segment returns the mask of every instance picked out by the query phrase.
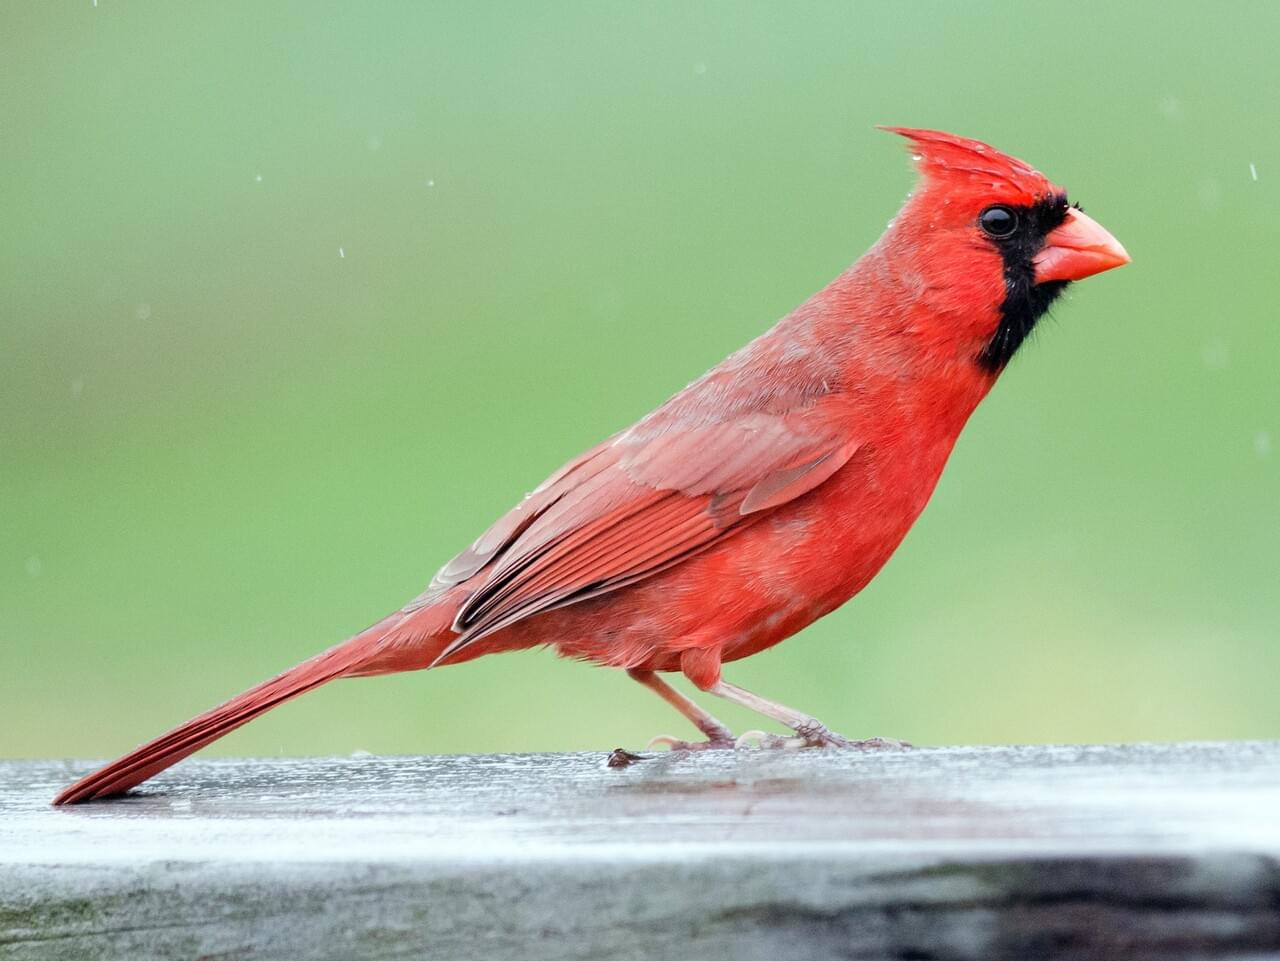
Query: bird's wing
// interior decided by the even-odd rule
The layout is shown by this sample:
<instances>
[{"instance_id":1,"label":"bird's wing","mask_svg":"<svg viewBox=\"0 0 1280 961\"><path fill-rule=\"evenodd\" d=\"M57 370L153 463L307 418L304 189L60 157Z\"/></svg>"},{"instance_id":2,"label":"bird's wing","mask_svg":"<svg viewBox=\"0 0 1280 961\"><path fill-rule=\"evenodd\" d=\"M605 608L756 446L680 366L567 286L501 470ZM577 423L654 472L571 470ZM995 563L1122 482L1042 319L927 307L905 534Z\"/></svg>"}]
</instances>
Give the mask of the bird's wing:
<instances>
[{"instance_id":1,"label":"bird's wing","mask_svg":"<svg viewBox=\"0 0 1280 961\"><path fill-rule=\"evenodd\" d=\"M618 589L671 566L821 484L849 460L859 445L809 407L802 410L749 410L700 422L679 409L662 409L567 465L494 525L468 549L440 570L429 592L484 574L479 586L459 610L453 627L461 634L441 656L441 660L475 640L530 615Z\"/></svg>"}]
</instances>

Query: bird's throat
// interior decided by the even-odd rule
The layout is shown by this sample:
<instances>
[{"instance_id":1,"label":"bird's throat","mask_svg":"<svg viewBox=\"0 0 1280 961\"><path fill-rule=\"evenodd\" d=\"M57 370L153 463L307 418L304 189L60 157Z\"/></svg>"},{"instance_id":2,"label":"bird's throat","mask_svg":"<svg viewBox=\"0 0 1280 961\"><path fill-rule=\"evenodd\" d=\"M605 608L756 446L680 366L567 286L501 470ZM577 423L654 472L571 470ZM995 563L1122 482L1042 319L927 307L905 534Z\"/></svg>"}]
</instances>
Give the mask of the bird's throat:
<instances>
[{"instance_id":1,"label":"bird's throat","mask_svg":"<svg viewBox=\"0 0 1280 961\"><path fill-rule=\"evenodd\" d=\"M996 332L986 344L977 359L980 366L993 373L1001 371L1033 331L1038 322L1069 284L1065 281L1053 281L1037 284L1031 276L1019 266L1012 270L1006 265L1005 277L1006 295L999 309L1000 318Z\"/></svg>"}]
</instances>

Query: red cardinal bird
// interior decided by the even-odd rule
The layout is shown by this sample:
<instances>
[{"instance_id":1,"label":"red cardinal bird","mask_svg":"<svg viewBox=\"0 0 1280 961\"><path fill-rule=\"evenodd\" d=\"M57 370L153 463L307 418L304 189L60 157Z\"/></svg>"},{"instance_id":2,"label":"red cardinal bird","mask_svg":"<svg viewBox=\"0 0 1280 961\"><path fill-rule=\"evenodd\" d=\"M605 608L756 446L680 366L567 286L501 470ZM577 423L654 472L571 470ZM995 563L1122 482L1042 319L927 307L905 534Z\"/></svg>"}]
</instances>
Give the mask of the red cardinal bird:
<instances>
[{"instance_id":1,"label":"red cardinal bird","mask_svg":"<svg viewBox=\"0 0 1280 961\"><path fill-rule=\"evenodd\" d=\"M1070 282L1129 262L1125 249L1037 170L980 142L930 130L888 128L909 139L922 182L876 244L852 266L772 328L636 423L565 465L442 569L421 596L349 640L227 701L67 787L53 802L60 805L120 794L259 715L332 679L447 666L492 653L549 644L562 655L622 669L670 703L707 736L702 744L668 740L673 750L735 745L724 725L658 677L658 672L682 672L699 689L755 710L794 730L796 737L769 742L821 746L872 746L842 738L808 716L723 681L721 665L773 646L850 599L880 571L924 507L964 424L1041 317Z\"/></svg>"}]
</instances>

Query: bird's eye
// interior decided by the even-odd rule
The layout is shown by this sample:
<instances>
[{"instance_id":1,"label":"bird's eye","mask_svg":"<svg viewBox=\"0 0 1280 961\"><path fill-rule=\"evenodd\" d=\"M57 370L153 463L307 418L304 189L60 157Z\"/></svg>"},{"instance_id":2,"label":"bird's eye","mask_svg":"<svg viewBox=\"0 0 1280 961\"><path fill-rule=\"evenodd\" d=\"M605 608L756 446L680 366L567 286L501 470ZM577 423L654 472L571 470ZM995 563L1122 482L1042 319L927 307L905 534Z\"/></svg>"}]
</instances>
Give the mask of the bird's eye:
<instances>
[{"instance_id":1,"label":"bird's eye","mask_svg":"<svg viewBox=\"0 0 1280 961\"><path fill-rule=\"evenodd\" d=\"M1018 218L1016 213L1008 207L996 205L986 208L981 214L979 220L982 228L986 234L995 239L1006 239L1014 233L1018 225Z\"/></svg>"}]
</instances>

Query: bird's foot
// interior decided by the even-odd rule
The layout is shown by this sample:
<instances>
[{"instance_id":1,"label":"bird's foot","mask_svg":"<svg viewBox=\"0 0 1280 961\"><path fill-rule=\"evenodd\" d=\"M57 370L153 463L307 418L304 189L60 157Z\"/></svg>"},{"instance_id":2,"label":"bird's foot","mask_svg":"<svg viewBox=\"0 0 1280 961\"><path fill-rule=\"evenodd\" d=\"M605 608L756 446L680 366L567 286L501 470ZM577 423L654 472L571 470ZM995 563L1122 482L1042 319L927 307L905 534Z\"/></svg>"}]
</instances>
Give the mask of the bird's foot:
<instances>
[{"instance_id":1,"label":"bird's foot","mask_svg":"<svg viewBox=\"0 0 1280 961\"><path fill-rule=\"evenodd\" d=\"M900 750L912 748L911 743L891 738L875 737L863 740L853 740L831 731L818 721L810 720L798 726L792 736L782 736L758 730L747 731L737 739L736 746L740 748L754 743L764 749L796 750L802 748L835 748L867 751L876 750Z\"/></svg>"},{"instance_id":2,"label":"bird's foot","mask_svg":"<svg viewBox=\"0 0 1280 961\"><path fill-rule=\"evenodd\" d=\"M709 737L706 741L694 742L678 739L669 735L661 735L653 738L646 746L646 750L651 750L656 746L665 745L670 752L717 750L730 750L736 747L737 743L731 732L725 730Z\"/></svg>"}]
</instances>

